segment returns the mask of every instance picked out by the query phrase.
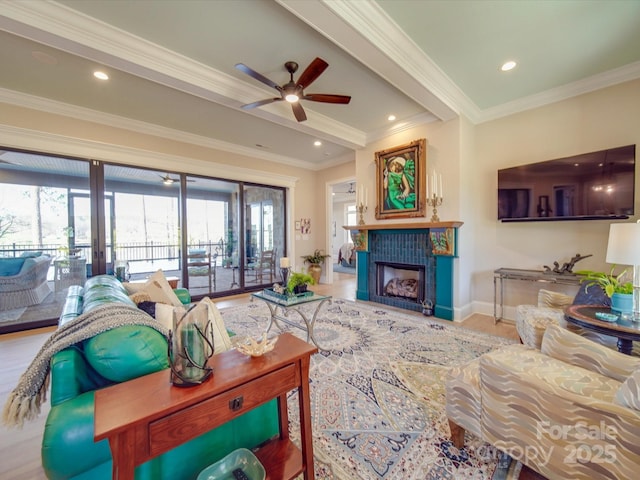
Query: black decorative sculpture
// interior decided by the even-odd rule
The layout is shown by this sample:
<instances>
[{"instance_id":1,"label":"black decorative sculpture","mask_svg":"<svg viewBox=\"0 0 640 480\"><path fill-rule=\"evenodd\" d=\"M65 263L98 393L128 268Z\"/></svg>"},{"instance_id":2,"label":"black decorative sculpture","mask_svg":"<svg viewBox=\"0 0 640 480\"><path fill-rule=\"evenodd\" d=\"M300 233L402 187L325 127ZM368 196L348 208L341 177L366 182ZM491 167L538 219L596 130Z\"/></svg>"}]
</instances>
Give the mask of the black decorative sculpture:
<instances>
[{"instance_id":1,"label":"black decorative sculpture","mask_svg":"<svg viewBox=\"0 0 640 480\"><path fill-rule=\"evenodd\" d=\"M570 262L564 262L561 268L557 261L554 262L554 268L552 269L545 265L544 267L545 273L573 274L572 270L576 263L581 260L589 257L593 255L591 254L583 256L578 253L573 257L571 258Z\"/></svg>"}]
</instances>

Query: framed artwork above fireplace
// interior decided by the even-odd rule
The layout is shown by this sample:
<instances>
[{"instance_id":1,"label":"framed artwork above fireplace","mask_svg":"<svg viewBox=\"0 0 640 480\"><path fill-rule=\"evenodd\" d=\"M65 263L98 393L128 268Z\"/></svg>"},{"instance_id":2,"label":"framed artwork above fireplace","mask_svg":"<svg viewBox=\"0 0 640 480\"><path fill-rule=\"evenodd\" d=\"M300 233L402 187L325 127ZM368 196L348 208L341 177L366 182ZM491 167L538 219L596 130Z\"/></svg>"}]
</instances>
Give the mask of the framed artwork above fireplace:
<instances>
[{"instance_id":1,"label":"framed artwork above fireplace","mask_svg":"<svg viewBox=\"0 0 640 480\"><path fill-rule=\"evenodd\" d=\"M381 151L375 153L376 173L376 202L375 219L424 217L426 210L426 139L419 139L408 144Z\"/></svg>"}]
</instances>

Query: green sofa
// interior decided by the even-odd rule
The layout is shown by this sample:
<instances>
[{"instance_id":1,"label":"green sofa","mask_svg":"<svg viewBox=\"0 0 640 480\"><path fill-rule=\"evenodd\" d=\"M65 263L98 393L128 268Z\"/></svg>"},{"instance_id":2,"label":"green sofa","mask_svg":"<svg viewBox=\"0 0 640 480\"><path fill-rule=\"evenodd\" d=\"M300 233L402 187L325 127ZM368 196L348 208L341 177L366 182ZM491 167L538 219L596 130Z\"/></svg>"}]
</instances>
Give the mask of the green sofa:
<instances>
[{"instance_id":1,"label":"green sofa","mask_svg":"<svg viewBox=\"0 0 640 480\"><path fill-rule=\"evenodd\" d=\"M168 368L166 338L156 330L146 326L126 325L104 332L55 354L51 362L51 409L46 422L41 451L44 470L49 479L106 480L111 478L112 461L109 445L106 440L94 443L94 391L109 385ZM137 467L135 474L136 480L180 480L195 479L201 470L238 448L253 448L276 436L280 429L276 400L260 406L231 421ZM60 326L81 314L107 302L118 302L133 305L125 290L115 277L103 275L90 278L83 287L70 287L60 321Z\"/></svg>"}]
</instances>

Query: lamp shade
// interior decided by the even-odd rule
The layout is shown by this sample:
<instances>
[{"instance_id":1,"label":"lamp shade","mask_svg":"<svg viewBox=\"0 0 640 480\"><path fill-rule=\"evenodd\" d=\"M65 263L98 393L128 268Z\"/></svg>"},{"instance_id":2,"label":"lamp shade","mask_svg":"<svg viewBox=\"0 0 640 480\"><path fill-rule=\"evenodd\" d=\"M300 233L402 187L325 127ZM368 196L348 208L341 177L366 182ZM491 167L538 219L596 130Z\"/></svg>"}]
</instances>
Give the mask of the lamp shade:
<instances>
[{"instance_id":1,"label":"lamp shade","mask_svg":"<svg viewBox=\"0 0 640 480\"><path fill-rule=\"evenodd\" d=\"M606 263L628 265L640 265L640 223L626 223L622 224L611 224L610 228L606 258Z\"/></svg>"}]
</instances>

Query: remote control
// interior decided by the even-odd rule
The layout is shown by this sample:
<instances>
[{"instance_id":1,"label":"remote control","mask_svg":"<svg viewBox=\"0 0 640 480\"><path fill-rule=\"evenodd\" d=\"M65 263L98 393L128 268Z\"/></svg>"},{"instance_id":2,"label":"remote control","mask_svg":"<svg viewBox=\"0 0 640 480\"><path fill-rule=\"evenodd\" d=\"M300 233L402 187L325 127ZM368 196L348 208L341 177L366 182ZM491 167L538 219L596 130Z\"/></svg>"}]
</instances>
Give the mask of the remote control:
<instances>
[{"instance_id":1,"label":"remote control","mask_svg":"<svg viewBox=\"0 0 640 480\"><path fill-rule=\"evenodd\" d=\"M236 468L232 473L235 479L238 480L249 480L249 478L244 472L241 468Z\"/></svg>"}]
</instances>

